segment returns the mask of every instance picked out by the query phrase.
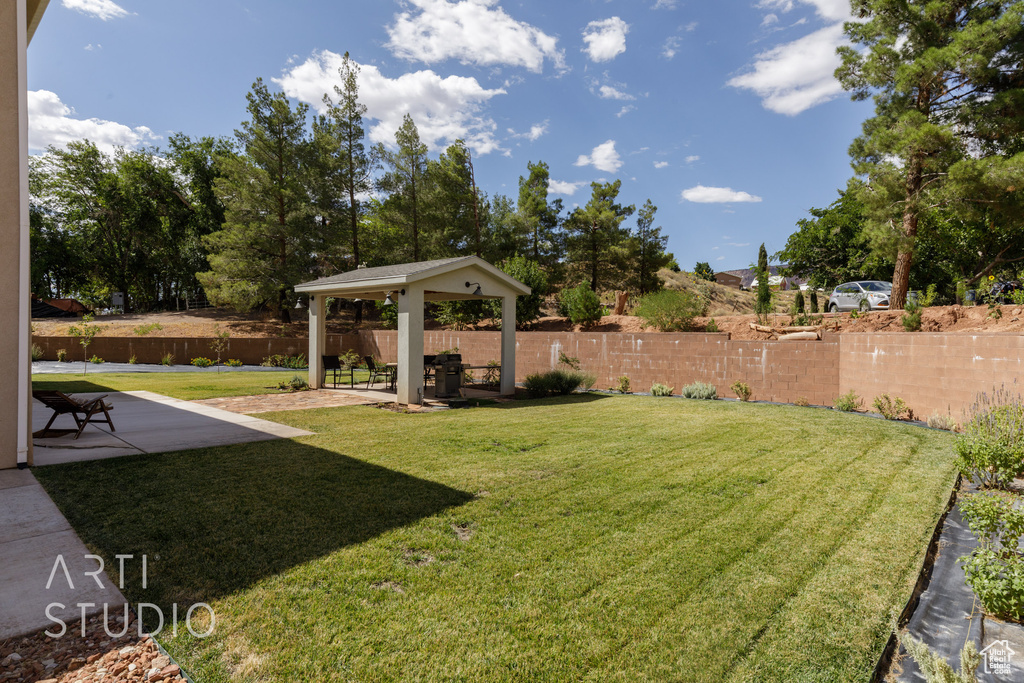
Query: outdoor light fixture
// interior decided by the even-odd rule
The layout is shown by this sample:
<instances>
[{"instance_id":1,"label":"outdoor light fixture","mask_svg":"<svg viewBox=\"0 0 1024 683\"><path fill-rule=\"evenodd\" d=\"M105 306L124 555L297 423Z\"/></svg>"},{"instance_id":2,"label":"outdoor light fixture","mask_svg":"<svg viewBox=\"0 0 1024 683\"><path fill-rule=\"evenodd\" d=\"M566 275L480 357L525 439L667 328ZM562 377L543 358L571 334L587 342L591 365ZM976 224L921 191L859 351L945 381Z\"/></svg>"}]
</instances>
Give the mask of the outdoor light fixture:
<instances>
[{"instance_id":1,"label":"outdoor light fixture","mask_svg":"<svg viewBox=\"0 0 1024 683\"><path fill-rule=\"evenodd\" d=\"M466 282L465 285L468 288L475 284L476 288L472 295L476 296L481 296L482 292L481 287L479 283L474 283Z\"/></svg>"},{"instance_id":2,"label":"outdoor light fixture","mask_svg":"<svg viewBox=\"0 0 1024 683\"><path fill-rule=\"evenodd\" d=\"M388 291L385 299L383 303L384 306L394 305L395 303L391 296L394 292ZM405 290L403 289L398 292L402 295L405 295Z\"/></svg>"},{"instance_id":3,"label":"outdoor light fixture","mask_svg":"<svg viewBox=\"0 0 1024 683\"><path fill-rule=\"evenodd\" d=\"M301 298L297 298L296 304L295 304L294 308L297 310L303 309L304 307L302 303Z\"/></svg>"}]
</instances>

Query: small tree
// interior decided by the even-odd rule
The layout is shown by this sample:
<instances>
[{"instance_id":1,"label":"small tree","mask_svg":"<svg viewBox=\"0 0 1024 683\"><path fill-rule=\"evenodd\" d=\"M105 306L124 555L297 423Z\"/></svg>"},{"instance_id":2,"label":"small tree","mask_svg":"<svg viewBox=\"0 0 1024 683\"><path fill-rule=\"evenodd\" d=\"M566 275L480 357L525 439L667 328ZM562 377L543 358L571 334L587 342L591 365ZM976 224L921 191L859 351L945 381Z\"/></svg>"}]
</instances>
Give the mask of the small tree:
<instances>
[{"instance_id":1,"label":"small tree","mask_svg":"<svg viewBox=\"0 0 1024 683\"><path fill-rule=\"evenodd\" d=\"M764 243L761 244L759 251L757 270L758 285L755 311L762 323L766 322L768 314L771 308L771 293L769 287L769 275L768 258Z\"/></svg>"},{"instance_id":2,"label":"small tree","mask_svg":"<svg viewBox=\"0 0 1024 683\"><path fill-rule=\"evenodd\" d=\"M221 331L218 324L214 330L214 337L209 343L210 348L216 353L216 363L219 374L220 369L222 353L227 350L228 342L230 335L230 331Z\"/></svg>"},{"instance_id":3,"label":"small tree","mask_svg":"<svg viewBox=\"0 0 1024 683\"><path fill-rule=\"evenodd\" d=\"M694 275L699 278L708 281L715 282L715 273L708 262L698 262L695 266Z\"/></svg>"},{"instance_id":4,"label":"small tree","mask_svg":"<svg viewBox=\"0 0 1024 683\"><path fill-rule=\"evenodd\" d=\"M590 287L589 282L583 281L577 287L563 291L562 296L564 306L567 310L568 316L573 323L587 326L600 320L603 312L599 297Z\"/></svg>"},{"instance_id":5,"label":"small tree","mask_svg":"<svg viewBox=\"0 0 1024 683\"><path fill-rule=\"evenodd\" d=\"M87 314L82 317L81 326L69 326L69 334L77 338L83 349L83 374L87 374L88 360L88 354L87 350L93 339L99 333L99 327L91 324L94 319L93 314Z\"/></svg>"}]
</instances>

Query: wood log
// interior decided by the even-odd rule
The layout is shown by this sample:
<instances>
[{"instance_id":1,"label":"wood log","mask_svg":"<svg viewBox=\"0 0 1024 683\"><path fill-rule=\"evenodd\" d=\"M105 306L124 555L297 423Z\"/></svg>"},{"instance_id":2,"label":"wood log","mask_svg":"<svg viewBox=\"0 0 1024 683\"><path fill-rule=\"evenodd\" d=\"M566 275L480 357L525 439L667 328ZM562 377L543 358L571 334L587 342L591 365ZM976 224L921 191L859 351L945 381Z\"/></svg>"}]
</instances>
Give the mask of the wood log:
<instances>
[{"instance_id":1,"label":"wood log","mask_svg":"<svg viewBox=\"0 0 1024 683\"><path fill-rule=\"evenodd\" d=\"M781 332L785 333L806 332L818 332L821 328L821 326L790 326L781 328Z\"/></svg>"},{"instance_id":2,"label":"wood log","mask_svg":"<svg viewBox=\"0 0 1024 683\"><path fill-rule=\"evenodd\" d=\"M793 333L779 335L779 341L815 340L818 340L818 335L814 332L795 332Z\"/></svg>"},{"instance_id":3,"label":"wood log","mask_svg":"<svg viewBox=\"0 0 1024 683\"><path fill-rule=\"evenodd\" d=\"M751 322L749 325L750 329L760 332L772 334L776 333L774 329L770 327L756 324Z\"/></svg>"},{"instance_id":4,"label":"wood log","mask_svg":"<svg viewBox=\"0 0 1024 683\"><path fill-rule=\"evenodd\" d=\"M628 300L628 292L624 291L616 291L616 300L613 312L614 315L624 315Z\"/></svg>"}]
</instances>

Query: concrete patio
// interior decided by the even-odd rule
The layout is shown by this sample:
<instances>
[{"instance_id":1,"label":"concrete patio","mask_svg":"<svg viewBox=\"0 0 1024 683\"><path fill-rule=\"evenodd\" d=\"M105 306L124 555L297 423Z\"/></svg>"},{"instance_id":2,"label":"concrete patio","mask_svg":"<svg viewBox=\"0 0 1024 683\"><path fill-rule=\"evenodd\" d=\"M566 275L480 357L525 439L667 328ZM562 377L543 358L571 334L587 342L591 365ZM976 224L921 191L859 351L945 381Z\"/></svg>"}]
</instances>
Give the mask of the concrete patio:
<instances>
[{"instance_id":1,"label":"concrete patio","mask_svg":"<svg viewBox=\"0 0 1024 683\"><path fill-rule=\"evenodd\" d=\"M105 401L115 408L110 412L116 430L112 433L103 425L88 425L77 440L71 434L54 438L33 438L34 462L36 466L100 459L145 453L155 453L304 436L309 432L265 420L183 400L171 398L147 391L109 392ZM51 415L51 411L38 402L33 402L33 431L42 430ZM71 415L57 417L50 429L67 429L75 426ZM103 394L75 394L77 399L86 399Z\"/></svg>"}]
</instances>

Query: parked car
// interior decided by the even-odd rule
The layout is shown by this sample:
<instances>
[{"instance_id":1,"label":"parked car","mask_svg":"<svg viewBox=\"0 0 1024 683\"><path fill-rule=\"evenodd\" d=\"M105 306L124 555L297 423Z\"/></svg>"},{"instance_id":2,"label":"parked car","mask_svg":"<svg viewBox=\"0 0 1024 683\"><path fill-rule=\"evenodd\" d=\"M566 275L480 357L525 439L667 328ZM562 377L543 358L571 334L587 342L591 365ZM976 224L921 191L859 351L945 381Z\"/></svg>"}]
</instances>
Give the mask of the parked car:
<instances>
[{"instance_id":1,"label":"parked car","mask_svg":"<svg viewBox=\"0 0 1024 683\"><path fill-rule=\"evenodd\" d=\"M838 285L833 291L829 298L826 308L828 312L851 311L888 310L892 288L891 283L882 281L858 281Z\"/></svg>"}]
</instances>

